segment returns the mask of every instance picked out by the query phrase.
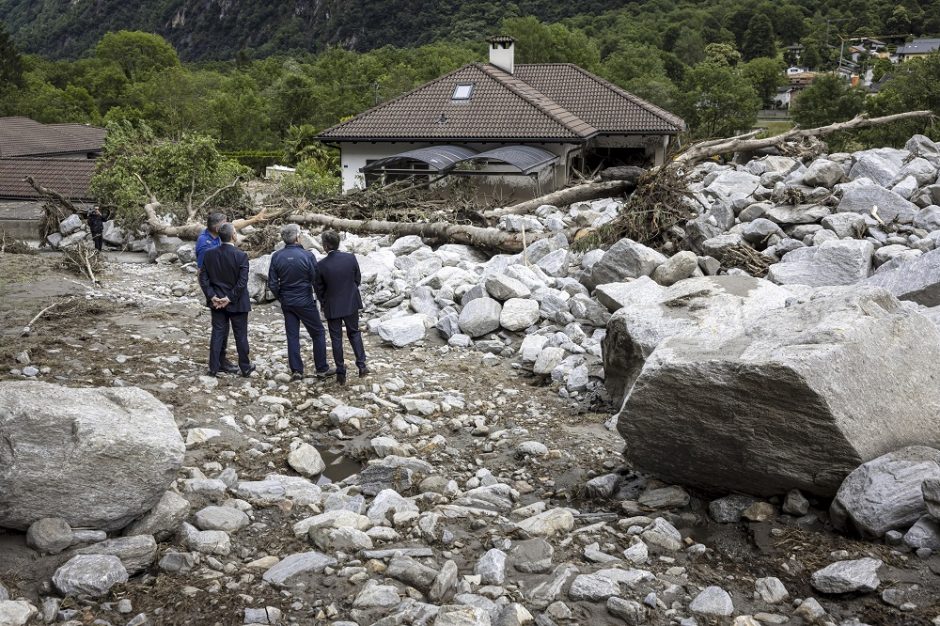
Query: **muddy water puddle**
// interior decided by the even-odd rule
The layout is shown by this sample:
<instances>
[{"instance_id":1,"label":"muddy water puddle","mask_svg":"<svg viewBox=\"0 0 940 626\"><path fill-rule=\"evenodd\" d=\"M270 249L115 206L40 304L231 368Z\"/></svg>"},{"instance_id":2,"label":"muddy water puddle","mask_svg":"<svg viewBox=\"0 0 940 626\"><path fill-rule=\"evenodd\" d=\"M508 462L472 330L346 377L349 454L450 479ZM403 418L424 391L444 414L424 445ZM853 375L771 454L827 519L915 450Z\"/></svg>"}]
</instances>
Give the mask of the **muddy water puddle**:
<instances>
[{"instance_id":1,"label":"muddy water puddle","mask_svg":"<svg viewBox=\"0 0 940 626\"><path fill-rule=\"evenodd\" d=\"M324 485L342 481L346 478L361 471L363 467L363 464L343 454L343 448L331 446L316 446L326 466L324 472L317 478L317 485Z\"/></svg>"}]
</instances>

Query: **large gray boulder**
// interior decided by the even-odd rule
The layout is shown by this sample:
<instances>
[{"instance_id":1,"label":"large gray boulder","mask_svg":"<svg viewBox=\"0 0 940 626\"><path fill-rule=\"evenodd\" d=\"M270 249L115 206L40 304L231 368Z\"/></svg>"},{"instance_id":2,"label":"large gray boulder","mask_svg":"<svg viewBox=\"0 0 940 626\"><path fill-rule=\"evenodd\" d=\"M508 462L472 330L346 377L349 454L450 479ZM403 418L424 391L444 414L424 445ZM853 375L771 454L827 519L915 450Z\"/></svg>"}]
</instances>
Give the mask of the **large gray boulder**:
<instances>
[{"instance_id":1,"label":"large gray boulder","mask_svg":"<svg viewBox=\"0 0 940 626\"><path fill-rule=\"evenodd\" d=\"M881 538L889 530L906 529L928 512L921 487L924 481L940 479L940 450L922 446L912 446L880 456L865 463L851 472L842 483L830 508L830 516L834 527L843 530L853 530L865 537Z\"/></svg>"},{"instance_id":2,"label":"large gray boulder","mask_svg":"<svg viewBox=\"0 0 940 626\"><path fill-rule=\"evenodd\" d=\"M940 249L935 249L915 259L905 262L900 266L894 269L882 271L865 280L866 284L883 288L899 299L913 301L928 307L940 306Z\"/></svg>"},{"instance_id":3,"label":"large gray boulder","mask_svg":"<svg viewBox=\"0 0 940 626\"><path fill-rule=\"evenodd\" d=\"M766 495L780 494L795 488L825 497L833 496L846 476L862 463L897 448L920 443L936 444L940 437L937 417L940 404L940 331L926 318L910 310L883 289L852 287L817 289L810 297L767 310L744 324L704 323L661 341L646 360L618 415L618 428L627 443L627 454L635 466L670 482L717 490ZM885 380L904 393L884 393ZM639 352L638 345L619 347L620 353ZM675 317L690 314L680 307Z\"/></svg>"},{"instance_id":4,"label":"large gray boulder","mask_svg":"<svg viewBox=\"0 0 940 626\"><path fill-rule=\"evenodd\" d=\"M844 178L845 173L842 165L825 159L817 159L809 165L803 175L802 180L803 184L812 187L824 187L830 189Z\"/></svg>"},{"instance_id":5,"label":"large gray boulder","mask_svg":"<svg viewBox=\"0 0 940 626\"><path fill-rule=\"evenodd\" d=\"M849 173L849 178L854 180L860 178L867 178L875 182L883 187L887 187L894 178L896 178L903 164L907 152L889 148L881 148L854 153L856 159Z\"/></svg>"},{"instance_id":6,"label":"large gray boulder","mask_svg":"<svg viewBox=\"0 0 940 626\"><path fill-rule=\"evenodd\" d=\"M818 246L810 246L796 249L784 255L780 262L772 265L768 272L767 279L780 284L801 284L811 286L829 286L850 285L867 278L871 271L874 248L871 242L863 240L829 240Z\"/></svg>"},{"instance_id":7,"label":"large gray boulder","mask_svg":"<svg viewBox=\"0 0 940 626\"><path fill-rule=\"evenodd\" d=\"M877 185L860 184L848 186L837 208L837 212L852 212L869 215L873 207L877 207L877 213L884 222L898 221L900 223L912 223L920 209L918 206L892 191Z\"/></svg>"},{"instance_id":8,"label":"large gray boulder","mask_svg":"<svg viewBox=\"0 0 940 626\"><path fill-rule=\"evenodd\" d=\"M638 280L628 285L633 288L629 304L620 309L612 316L607 325L607 333L602 344L606 387L613 400L619 403L640 373L647 358L660 343L669 337L686 336L696 337L702 333L702 328L717 329L741 328L749 325L769 309L784 306L791 293L767 281L751 277L723 275L688 279L667 288L644 289L644 283Z\"/></svg>"},{"instance_id":9,"label":"large gray boulder","mask_svg":"<svg viewBox=\"0 0 940 626\"><path fill-rule=\"evenodd\" d=\"M588 286L592 288L597 285L607 283L620 282L626 279L648 276L660 265L666 261L667 257L655 250L629 239L622 239L613 245L592 268Z\"/></svg>"},{"instance_id":10,"label":"large gray boulder","mask_svg":"<svg viewBox=\"0 0 940 626\"><path fill-rule=\"evenodd\" d=\"M171 412L151 394L136 387L112 388L69 388L37 381L0 381L0 441L6 442L0 448L0 527L25 530L36 520L48 517L62 517L73 527L112 531L120 529L155 506L176 476L186 449Z\"/></svg>"},{"instance_id":11,"label":"large gray boulder","mask_svg":"<svg viewBox=\"0 0 940 626\"><path fill-rule=\"evenodd\" d=\"M481 297L470 301L460 312L458 324L462 332L473 338L479 337L498 329L500 325L500 318L502 307L498 301L488 297Z\"/></svg>"}]
</instances>

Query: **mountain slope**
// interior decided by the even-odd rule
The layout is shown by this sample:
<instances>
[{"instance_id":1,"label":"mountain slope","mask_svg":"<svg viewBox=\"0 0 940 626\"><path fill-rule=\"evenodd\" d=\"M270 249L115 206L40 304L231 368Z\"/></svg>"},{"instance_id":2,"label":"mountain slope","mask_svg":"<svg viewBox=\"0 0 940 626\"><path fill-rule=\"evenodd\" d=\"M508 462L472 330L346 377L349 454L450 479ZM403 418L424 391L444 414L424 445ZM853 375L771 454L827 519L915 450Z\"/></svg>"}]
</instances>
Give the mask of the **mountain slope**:
<instances>
[{"instance_id":1,"label":"mountain slope","mask_svg":"<svg viewBox=\"0 0 940 626\"><path fill-rule=\"evenodd\" d=\"M554 20L582 13L598 13L624 4L615 0L588 0L576 3L559 3L552 0L525 0L515 3L449 0L297 0L262 1L216 0L150 0L138 3L121 0L0 0L0 22L5 22L19 49L53 58L75 58L84 55L106 32L124 29L159 33L171 42L184 60L231 59L242 50L251 50L253 55L266 55L279 52L317 51L334 44L363 51L390 44L401 47L421 45L443 37L478 39L493 33L502 17L531 13L541 19Z\"/></svg>"}]
</instances>

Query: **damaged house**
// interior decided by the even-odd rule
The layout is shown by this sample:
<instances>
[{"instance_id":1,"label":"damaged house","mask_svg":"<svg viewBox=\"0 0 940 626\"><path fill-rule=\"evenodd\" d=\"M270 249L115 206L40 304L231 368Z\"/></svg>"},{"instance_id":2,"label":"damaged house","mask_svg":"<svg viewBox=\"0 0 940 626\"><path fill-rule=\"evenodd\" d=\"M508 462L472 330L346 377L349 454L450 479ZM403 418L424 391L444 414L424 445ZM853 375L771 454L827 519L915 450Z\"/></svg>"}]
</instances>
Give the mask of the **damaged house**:
<instances>
[{"instance_id":1,"label":"damaged house","mask_svg":"<svg viewBox=\"0 0 940 626\"><path fill-rule=\"evenodd\" d=\"M566 186L574 171L589 172L597 168L628 164L662 164L672 141L686 128L682 119L573 64L514 64L514 41L508 37L491 37L489 63L471 63L320 133L319 140L340 148L343 192L414 176L433 182L453 177L473 177L483 191L514 198L533 197Z\"/></svg>"}]
</instances>

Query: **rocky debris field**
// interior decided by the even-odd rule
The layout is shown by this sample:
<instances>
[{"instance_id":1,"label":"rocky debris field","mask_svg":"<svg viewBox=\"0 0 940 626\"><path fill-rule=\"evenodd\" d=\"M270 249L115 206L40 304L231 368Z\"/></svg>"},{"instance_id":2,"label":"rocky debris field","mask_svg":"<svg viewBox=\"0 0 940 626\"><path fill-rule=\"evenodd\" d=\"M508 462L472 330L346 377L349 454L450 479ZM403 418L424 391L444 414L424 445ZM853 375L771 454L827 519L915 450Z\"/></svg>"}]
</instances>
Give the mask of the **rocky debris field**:
<instances>
[{"instance_id":1,"label":"rocky debris field","mask_svg":"<svg viewBox=\"0 0 940 626\"><path fill-rule=\"evenodd\" d=\"M370 375L341 387L331 380L290 380L280 312L265 289L268 256L252 260L250 338L256 375L205 377L209 319L195 282L191 245L169 239L144 244L155 264L108 263L99 287L65 277L51 256L0 255L0 311L6 319L0 357L0 624L426 624L431 625L692 624L940 624L940 455L938 335L930 296L940 283L929 271L940 223L932 220L940 147L918 136L904 149L827 156L810 163L773 155L741 165L701 164L692 173L691 192L700 217L673 229L667 255L626 239L605 250L574 251L562 232L573 226L600 226L617 218L622 204L607 199L501 218L502 229L556 232L517 255L486 255L463 245L430 246L418 237L346 237L342 245L361 260ZM770 265L765 279L724 265L722 247L749 246ZM55 306L21 334L31 317L55 301ZM305 233L301 243L319 254L317 240Z\"/></svg>"}]
</instances>

